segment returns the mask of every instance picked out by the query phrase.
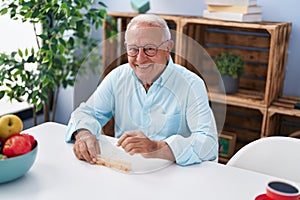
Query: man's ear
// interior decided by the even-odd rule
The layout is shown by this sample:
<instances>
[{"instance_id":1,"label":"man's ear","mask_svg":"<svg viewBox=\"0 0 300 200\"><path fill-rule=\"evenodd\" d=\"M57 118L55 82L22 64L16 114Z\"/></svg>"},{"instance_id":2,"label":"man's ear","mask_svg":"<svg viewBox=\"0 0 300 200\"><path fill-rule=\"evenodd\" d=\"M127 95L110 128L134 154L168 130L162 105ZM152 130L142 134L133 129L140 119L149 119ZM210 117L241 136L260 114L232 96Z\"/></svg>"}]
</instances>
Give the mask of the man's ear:
<instances>
[{"instance_id":1,"label":"man's ear","mask_svg":"<svg viewBox=\"0 0 300 200\"><path fill-rule=\"evenodd\" d=\"M167 43L167 49L170 53L171 52L174 46L174 41L173 40L169 40Z\"/></svg>"}]
</instances>

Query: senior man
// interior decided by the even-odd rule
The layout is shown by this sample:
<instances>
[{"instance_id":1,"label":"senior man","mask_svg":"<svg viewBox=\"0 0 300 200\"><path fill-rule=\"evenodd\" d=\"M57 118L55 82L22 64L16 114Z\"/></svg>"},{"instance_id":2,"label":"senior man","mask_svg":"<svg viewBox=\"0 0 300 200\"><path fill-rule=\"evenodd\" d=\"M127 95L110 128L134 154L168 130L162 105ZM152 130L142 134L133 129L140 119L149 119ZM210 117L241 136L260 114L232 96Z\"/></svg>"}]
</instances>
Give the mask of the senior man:
<instances>
[{"instance_id":1,"label":"senior man","mask_svg":"<svg viewBox=\"0 0 300 200\"><path fill-rule=\"evenodd\" d=\"M174 161L180 165L188 165L216 159L218 155L218 139L214 117L210 108L205 83L201 78L184 67L174 63L170 55L174 43L171 39L170 31L165 20L156 15L150 14L142 14L133 18L128 25L125 35L125 47L129 62L114 69L106 76L87 102L81 104L72 114L68 126L66 137L66 142L74 142L74 152L77 158L94 164L98 154L101 154L98 140L99 140L102 128L113 116L115 120L115 137L119 138L117 144L130 154L140 154L148 158L159 158Z\"/></svg>"}]
</instances>

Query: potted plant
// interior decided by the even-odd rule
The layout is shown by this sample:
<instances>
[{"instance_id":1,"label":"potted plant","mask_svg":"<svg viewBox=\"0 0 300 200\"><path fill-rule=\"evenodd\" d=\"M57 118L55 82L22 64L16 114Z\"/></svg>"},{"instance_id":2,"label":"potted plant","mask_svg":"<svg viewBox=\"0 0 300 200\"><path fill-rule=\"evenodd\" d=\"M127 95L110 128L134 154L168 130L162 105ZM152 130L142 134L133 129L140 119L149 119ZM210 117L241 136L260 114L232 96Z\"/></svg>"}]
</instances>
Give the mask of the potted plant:
<instances>
[{"instance_id":1,"label":"potted plant","mask_svg":"<svg viewBox=\"0 0 300 200\"><path fill-rule=\"evenodd\" d=\"M214 61L221 75L224 85L226 94L231 94L236 93L238 89L239 79L244 70L244 61L242 56L240 55L228 52L224 52L214 57Z\"/></svg>"},{"instance_id":2,"label":"potted plant","mask_svg":"<svg viewBox=\"0 0 300 200\"><path fill-rule=\"evenodd\" d=\"M50 121L50 109L52 109L52 121L54 121L57 100L60 88L64 88L74 85L77 73L82 63L91 50L98 45L99 39L93 38L91 35L93 28L98 29L102 24L106 14L105 4L101 2L96 3L92 0L83 1L71 0L61 0L49 1L41 0L13 1L15 0L7 1L2 0L0 7L0 15L9 15L11 19L31 23L34 31L38 49L31 48L27 49L17 49L10 54L0 53L0 99L6 95L12 100L25 101L33 106L33 112L34 124L36 124L36 114L39 110L43 110L44 116L44 121ZM41 26L41 32L37 33L37 26ZM35 65L34 69L27 65Z\"/></svg>"}]
</instances>

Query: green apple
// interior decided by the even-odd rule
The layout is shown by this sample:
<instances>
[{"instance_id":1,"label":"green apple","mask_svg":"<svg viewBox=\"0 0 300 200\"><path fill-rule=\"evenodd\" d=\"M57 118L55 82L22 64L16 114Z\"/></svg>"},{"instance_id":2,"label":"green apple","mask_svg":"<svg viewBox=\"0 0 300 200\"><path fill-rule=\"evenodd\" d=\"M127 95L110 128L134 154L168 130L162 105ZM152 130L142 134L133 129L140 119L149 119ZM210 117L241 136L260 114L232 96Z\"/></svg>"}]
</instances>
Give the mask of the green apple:
<instances>
[{"instance_id":1,"label":"green apple","mask_svg":"<svg viewBox=\"0 0 300 200\"><path fill-rule=\"evenodd\" d=\"M23 125L23 123L21 119L17 116L13 114L7 114L9 115L5 115L0 118L0 138L6 139L12 135L17 134L18 134L22 131Z\"/></svg>"},{"instance_id":2,"label":"green apple","mask_svg":"<svg viewBox=\"0 0 300 200\"><path fill-rule=\"evenodd\" d=\"M2 154L0 154L0 160L4 160L7 159L7 156L6 156Z\"/></svg>"}]
</instances>

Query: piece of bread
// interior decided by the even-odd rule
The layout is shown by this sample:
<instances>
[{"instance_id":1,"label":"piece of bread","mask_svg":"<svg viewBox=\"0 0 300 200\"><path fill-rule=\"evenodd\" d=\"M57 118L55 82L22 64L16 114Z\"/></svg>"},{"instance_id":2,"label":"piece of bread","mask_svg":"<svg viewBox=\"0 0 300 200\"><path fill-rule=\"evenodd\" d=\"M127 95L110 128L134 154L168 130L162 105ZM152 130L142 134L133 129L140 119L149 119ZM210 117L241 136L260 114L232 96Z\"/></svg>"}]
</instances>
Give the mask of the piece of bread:
<instances>
[{"instance_id":1,"label":"piece of bread","mask_svg":"<svg viewBox=\"0 0 300 200\"><path fill-rule=\"evenodd\" d=\"M131 163L120 160L115 159L111 158L106 158L99 156L97 159L96 163L97 165L101 165L107 167L121 171L127 172L128 173L132 171L132 168Z\"/></svg>"}]
</instances>

